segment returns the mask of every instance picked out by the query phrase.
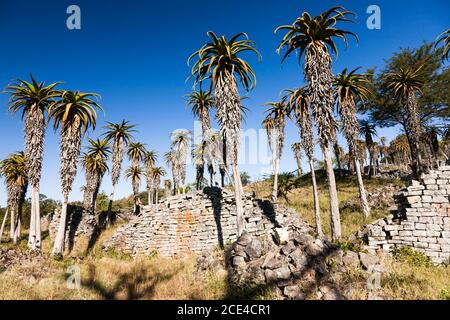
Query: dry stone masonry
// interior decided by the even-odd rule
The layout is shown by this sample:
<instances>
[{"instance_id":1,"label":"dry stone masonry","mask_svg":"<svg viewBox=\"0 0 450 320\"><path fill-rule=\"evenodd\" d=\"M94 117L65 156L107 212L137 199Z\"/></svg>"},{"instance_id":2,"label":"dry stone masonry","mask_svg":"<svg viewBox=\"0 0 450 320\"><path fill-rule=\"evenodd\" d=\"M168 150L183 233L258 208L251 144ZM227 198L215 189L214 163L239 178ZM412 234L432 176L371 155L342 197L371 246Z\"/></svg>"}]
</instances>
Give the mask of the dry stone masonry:
<instances>
[{"instance_id":1,"label":"dry stone masonry","mask_svg":"<svg viewBox=\"0 0 450 320\"><path fill-rule=\"evenodd\" d=\"M450 259L450 203L449 199L450 191L450 166L443 166L422 176L421 181L413 181L409 187L394 195L398 208L393 214L370 225L366 226L366 229L359 234L367 243L366 249L373 252L379 250L390 251L393 246L409 246L424 253L435 263L448 263Z\"/></svg>"},{"instance_id":2,"label":"dry stone masonry","mask_svg":"<svg viewBox=\"0 0 450 320\"><path fill-rule=\"evenodd\" d=\"M346 279L349 270L362 272L362 279L369 279L371 274L382 270L377 256L361 252L345 251L325 240L317 239L303 229L292 226L274 229L273 235L259 236L243 234L226 252L229 278L236 290L255 291L269 289L278 297L295 300L314 299L332 300L349 299L352 294L352 286Z\"/></svg>"},{"instance_id":3,"label":"dry stone masonry","mask_svg":"<svg viewBox=\"0 0 450 320\"><path fill-rule=\"evenodd\" d=\"M236 227L236 211L233 193L217 188L206 188L202 191L194 192L188 194L169 197L153 207L143 207L140 215L133 217L128 224L123 225L112 237L105 242L104 248L117 250L132 255L149 255L156 252L163 256L172 256L189 252L202 252L227 245L237 240ZM306 223L302 221L294 211L282 206L274 205L270 202L256 199L250 194L246 194L244 199L245 227L250 234L261 235L272 232L272 228L288 225L295 225L301 228L309 228Z\"/></svg>"}]
</instances>

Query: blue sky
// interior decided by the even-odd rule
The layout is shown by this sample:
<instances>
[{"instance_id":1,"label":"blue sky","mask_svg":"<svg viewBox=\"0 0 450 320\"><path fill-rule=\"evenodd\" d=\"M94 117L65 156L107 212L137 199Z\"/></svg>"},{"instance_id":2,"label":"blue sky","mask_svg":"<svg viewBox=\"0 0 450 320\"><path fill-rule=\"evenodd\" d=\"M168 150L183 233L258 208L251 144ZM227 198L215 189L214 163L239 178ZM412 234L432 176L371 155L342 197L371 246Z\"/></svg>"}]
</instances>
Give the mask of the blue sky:
<instances>
[{"instance_id":1,"label":"blue sky","mask_svg":"<svg viewBox=\"0 0 450 320\"><path fill-rule=\"evenodd\" d=\"M229 37L243 30L255 42L264 59L259 64L254 56L247 56L256 73L258 82L245 104L250 109L244 127L259 129L265 102L277 100L282 89L304 85L302 72L294 56L281 66L280 57L274 52L282 34L274 35L273 31L278 25L290 23L305 10L315 15L335 5L341 5L357 13L357 24L350 24L345 27L357 33L360 39L359 44L352 40L348 49L339 42L340 55L334 66L334 73L340 72L344 68L383 66L384 60L401 47L416 47L425 41L431 41L450 25L450 4L449 0L409 1L375 1L357 0L335 1L289 0L281 1L243 0L213 1L153 1L133 0L127 1L93 0L25 1L1 0L0 5L0 38L3 46L0 52L0 87L4 87L17 78L27 78L30 72L39 80L50 82L63 81L63 88L99 93L106 115L100 115L98 129L89 137L97 138L105 121L119 121L124 118L140 126L136 139L145 143L161 155L170 148L170 131L180 128L193 129L194 123L190 111L186 108L185 95L191 90L192 84L185 81L190 72L185 62L189 55L207 41L206 32L210 30ZM59 135L49 128L47 132L41 193L60 200L59 171ZM0 144L0 159L23 147L22 123L19 115L12 116L6 112L8 96L3 93L0 97L0 124L3 135ZM281 165L282 171L293 171L295 166L289 146L298 139L297 129L289 124L286 134L286 148ZM81 30L70 31L66 27L66 7L76 3L81 9ZM367 6L377 4L381 8L382 30L370 30L366 28ZM69 200L80 200L84 178L80 169ZM267 169L267 164L241 165L256 179ZM117 190L118 198L132 193L128 181L122 180ZM398 128L379 129L379 136L391 137L398 132ZM5 204L4 185L0 185L0 206ZM110 178L106 176L102 189L110 193ZM193 167L188 167L188 179L193 181ZM321 157L317 149L317 158Z\"/></svg>"}]
</instances>

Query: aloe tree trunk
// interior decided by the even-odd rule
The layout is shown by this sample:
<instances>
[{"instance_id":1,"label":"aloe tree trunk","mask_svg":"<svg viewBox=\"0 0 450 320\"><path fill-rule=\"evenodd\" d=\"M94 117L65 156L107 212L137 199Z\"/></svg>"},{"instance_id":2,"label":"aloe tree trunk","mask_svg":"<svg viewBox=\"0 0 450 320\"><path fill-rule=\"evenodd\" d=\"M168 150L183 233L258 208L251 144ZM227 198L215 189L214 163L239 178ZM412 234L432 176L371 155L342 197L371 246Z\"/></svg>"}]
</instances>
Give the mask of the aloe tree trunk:
<instances>
[{"instance_id":1,"label":"aloe tree trunk","mask_svg":"<svg viewBox=\"0 0 450 320\"><path fill-rule=\"evenodd\" d=\"M114 198L115 186L114 184L112 187L112 191L110 195L108 206L107 223L110 224L112 219L112 207Z\"/></svg>"},{"instance_id":2,"label":"aloe tree trunk","mask_svg":"<svg viewBox=\"0 0 450 320\"><path fill-rule=\"evenodd\" d=\"M15 209L13 206L10 211L10 232L9 236L10 240L14 241L15 225L15 220L16 222L15 215Z\"/></svg>"},{"instance_id":3,"label":"aloe tree trunk","mask_svg":"<svg viewBox=\"0 0 450 320\"><path fill-rule=\"evenodd\" d=\"M15 223L13 239L13 242L16 243L19 241L20 241L21 229L22 222L23 208L23 203L22 199L18 202L17 207L17 219Z\"/></svg>"},{"instance_id":4,"label":"aloe tree trunk","mask_svg":"<svg viewBox=\"0 0 450 320\"><path fill-rule=\"evenodd\" d=\"M323 238L323 233L322 229L320 211L320 206L317 186L315 172L314 163L313 159L309 159L309 163L310 167L313 190L313 192L314 210L315 214L316 232L319 238Z\"/></svg>"},{"instance_id":5,"label":"aloe tree trunk","mask_svg":"<svg viewBox=\"0 0 450 320\"><path fill-rule=\"evenodd\" d=\"M151 189L149 189L147 190L148 196L148 205L151 206L152 206L153 202L153 193Z\"/></svg>"},{"instance_id":6,"label":"aloe tree trunk","mask_svg":"<svg viewBox=\"0 0 450 320\"><path fill-rule=\"evenodd\" d=\"M370 208L368 204L365 190L362 175L360 168L360 164L358 159L356 157L355 159L355 165L358 182L359 192L361 207L363 213L366 218L370 215Z\"/></svg>"},{"instance_id":7,"label":"aloe tree trunk","mask_svg":"<svg viewBox=\"0 0 450 320\"><path fill-rule=\"evenodd\" d=\"M272 195L272 200L275 204L277 202L278 194L278 179L279 161L280 161L278 157L276 157L276 159L274 161L274 181Z\"/></svg>"},{"instance_id":8,"label":"aloe tree trunk","mask_svg":"<svg viewBox=\"0 0 450 320\"><path fill-rule=\"evenodd\" d=\"M4 215L2 223L0 229L0 243L1 243L3 235L4 229L6 222L9 212L9 208L6 208L5 215Z\"/></svg>"},{"instance_id":9,"label":"aloe tree trunk","mask_svg":"<svg viewBox=\"0 0 450 320\"><path fill-rule=\"evenodd\" d=\"M54 245L52 252L53 257L60 257L62 256L64 252L65 242L65 238L67 219L67 214L68 196L66 195L65 194L64 198L61 211L59 225L57 233L55 238Z\"/></svg>"},{"instance_id":10,"label":"aloe tree trunk","mask_svg":"<svg viewBox=\"0 0 450 320\"><path fill-rule=\"evenodd\" d=\"M72 185L77 173L77 167L81 149L81 142L82 138L81 133L81 122L80 118L75 118L74 122L66 125L61 128L60 157L61 161L60 172L60 180L63 197L63 204L61 213L60 222L52 253L53 257L61 257L64 252L66 227L68 199L69 195L72 190Z\"/></svg>"},{"instance_id":11,"label":"aloe tree trunk","mask_svg":"<svg viewBox=\"0 0 450 320\"><path fill-rule=\"evenodd\" d=\"M368 217L370 214L370 208L367 199L361 171L361 166L359 157L359 153L357 151L358 125L359 127L358 121L356 115L356 105L352 97L344 100L340 109L340 113L343 126L344 132L349 148L349 164L356 172L358 184L361 208L365 217Z\"/></svg>"},{"instance_id":12,"label":"aloe tree trunk","mask_svg":"<svg viewBox=\"0 0 450 320\"><path fill-rule=\"evenodd\" d=\"M412 166L413 174L418 178L423 171L421 155L420 154L420 138L422 134L422 129L420 123L420 119L418 114L418 110L417 99L415 95L414 90L409 90L406 99L407 123L409 135L410 148L412 161Z\"/></svg>"},{"instance_id":13,"label":"aloe tree trunk","mask_svg":"<svg viewBox=\"0 0 450 320\"><path fill-rule=\"evenodd\" d=\"M243 192L242 184L238 167L238 155L241 135L242 108L241 99L238 92L236 81L231 71L224 70L218 78L215 88L216 117L221 127L221 137L226 140L227 152L226 157L231 160L233 175L236 207L237 229L237 233L238 237L242 235L245 227L244 223Z\"/></svg>"},{"instance_id":14,"label":"aloe tree trunk","mask_svg":"<svg viewBox=\"0 0 450 320\"><path fill-rule=\"evenodd\" d=\"M245 228L244 218L243 201L242 196L243 198L243 189L240 177L239 168L238 170L238 166L236 163L232 165L235 194L236 209L237 217L236 215L237 221L237 233L238 237L241 236Z\"/></svg>"},{"instance_id":15,"label":"aloe tree trunk","mask_svg":"<svg viewBox=\"0 0 450 320\"><path fill-rule=\"evenodd\" d=\"M41 250L40 201L40 194L39 190L43 157L44 153L44 145L46 124L44 111L40 108L36 108L33 112L28 112L25 121L25 156L27 160L28 174L29 182L32 188L32 195L28 247L32 250Z\"/></svg>"},{"instance_id":16,"label":"aloe tree trunk","mask_svg":"<svg viewBox=\"0 0 450 320\"><path fill-rule=\"evenodd\" d=\"M329 189L330 203L331 225L332 235L332 239L336 241L341 238L341 228L338 199L336 185L335 177L332 163L330 151L328 146L324 145L323 147L324 159L326 170L328 185Z\"/></svg>"},{"instance_id":17,"label":"aloe tree trunk","mask_svg":"<svg viewBox=\"0 0 450 320\"><path fill-rule=\"evenodd\" d=\"M304 73L307 81L313 117L317 125L319 139L324 158L327 175L330 203L332 236L333 240L338 240L341 236L341 231L339 207L334 173L330 150L330 144L336 140L335 120L333 114L333 107L335 102L332 85L333 78L332 71L332 62L326 45L322 42L314 42L309 44L306 50Z\"/></svg>"}]
</instances>

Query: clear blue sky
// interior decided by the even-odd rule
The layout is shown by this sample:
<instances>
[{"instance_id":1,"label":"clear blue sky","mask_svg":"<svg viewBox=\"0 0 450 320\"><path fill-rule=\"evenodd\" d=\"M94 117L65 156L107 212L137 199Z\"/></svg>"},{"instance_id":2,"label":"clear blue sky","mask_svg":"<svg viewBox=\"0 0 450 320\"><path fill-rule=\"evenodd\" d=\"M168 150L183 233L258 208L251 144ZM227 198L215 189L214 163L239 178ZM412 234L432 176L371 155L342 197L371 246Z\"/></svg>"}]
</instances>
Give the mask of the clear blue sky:
<instances>
[{"instance_id":1,"label":"clear blue sky","mask_svg":"<svg viewBox=\"0 0 450 320\"><path fill-rule=\"evenodd\" d=\"M361 40L358 44L352 40L347 50L339 43L341 53L334 65L334 73L345 68L382 66L385 59L401 47L417 47L424 41L433 41L439 33L450 26L450 2L446 0L420 1L416 0L376 1L357 0L337 1L297 0L274 1L250 0L204 1L129 1L91 0L25 1L1 0L0 5L0 86L4 88L16 78L27 78L30 72L39 80L50 82L64 81L64 88L100 93L102 97L101 103L106 111L106 116L100 115L98 129L91 137L99 136L104 121L119 121L124 118L139 125L139 133L136 138L161 154L168 150L170 144L169 135L172 130L179 128L193 129L193 119L186 107L185 96L193 85L185 82L189 72L186 62L188 56L208 40L205 33L209 30L229 36L244 31L254 40L264 59L259 64L252 55L248 59L255 71L258 79L257 87L249 95L246 105L250 110L244 128L259 128L262 117L263 103L278 99L281 89L303 85L302 72L294 57L282 66L275 50L281 36L272 33L278 25L290 23L305 10L315 15L335 5L342 5L358 14L357 24L348 24L347 28L357 33ZM47 135L41 192L55 199L61 199L59 181L59 155L58 136L50 128ZM13 117L6 112L8 96L3 93L0 97L0 124L2 132L0 143L0 159L23 147L22 123L19 115ZM295 166L289 146L298 139L297 129L290 124L287 129L286 149L281 166L282 171L294 170ZM82 30L70 31L66 28L66 8L73 3L79 5L82 13ZM366 26L366 9L371 3L381 7L382 30L368 30ZM85 180L80 169L74 185L71 200L81 199L80 188ZM268 165L241 165L254 178L258 178ZM125 196L131 193L129 182L122 180L118 188L117 197ZM379 129L379 136L392 137L399 129ZM0 185L0 206L5 204L4 185ZM106 176L102 189L110 193L110 178ZM193 181L193 167L188 168L189 181Z\"/></svg>"}]
</instances>

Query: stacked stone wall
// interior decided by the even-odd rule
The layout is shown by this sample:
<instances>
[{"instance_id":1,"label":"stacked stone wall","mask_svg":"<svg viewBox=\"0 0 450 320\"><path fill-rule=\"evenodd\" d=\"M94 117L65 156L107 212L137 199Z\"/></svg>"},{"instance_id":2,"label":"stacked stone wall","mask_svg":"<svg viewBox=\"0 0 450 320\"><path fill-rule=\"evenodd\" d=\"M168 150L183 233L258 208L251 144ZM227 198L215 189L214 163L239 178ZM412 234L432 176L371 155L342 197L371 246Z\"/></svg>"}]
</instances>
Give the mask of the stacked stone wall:
<instances>
[{"instance_id":1,"label":"stacked stone wall","mask_svg":"<svg viewBox=\"0 0 450 320\"><path fill-rule=\"evenodd\" d=\"M373 251L381 250L390 251L395 246L410 246L427 255L435 263L448 263L450 258L450 203L449 199L450 191L450 166L443 166L422 176L420 181L412 181L410 186L394 195L398 209L393 214L370 225L359 235L367 242L366 250Z\"/></svg>"},{"instance_id":2,"label":"stacked stone wall","mask_svg":"<svg viewBox=\"0 0 450 320\"><path fill-rule=\"evenodd\" d=\"M233 242L237 239L236 226L236 209L233 193L217 188L207 188L202 191L170 197L151 207L146 206L142 208L141 214L132 218L129 223L122 226L104 245L104 249L112 249L133 255L141 254L148 255L156 252L163 256L171 256L188 252L201 252L224 246ZM256 199L250 194L246 194L244 200L245 228L248 233L258 236L271 233L273 228L288 225L294 225L309 231L309 226L299 218L298 214L284 206L274 205L268 201Z\"/></svg>"}]
</instances>

